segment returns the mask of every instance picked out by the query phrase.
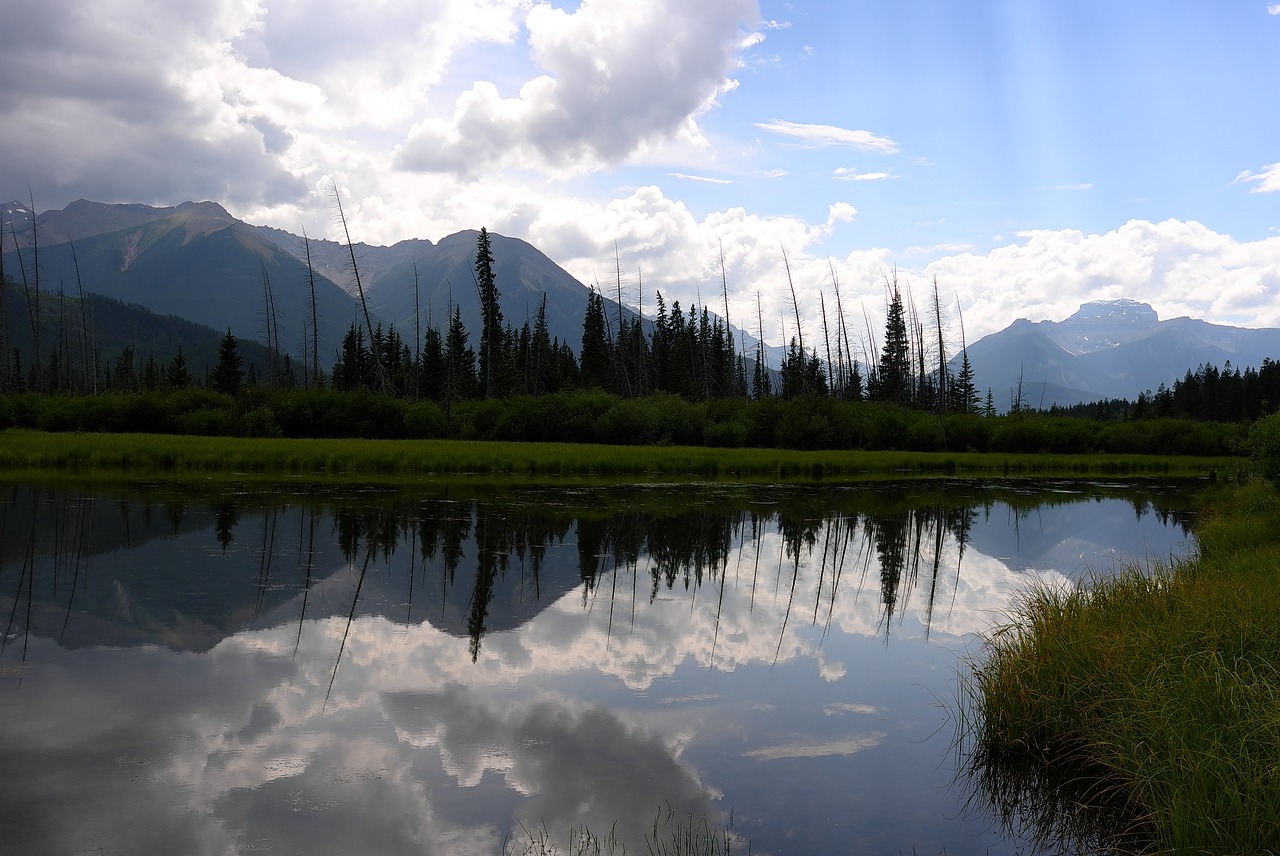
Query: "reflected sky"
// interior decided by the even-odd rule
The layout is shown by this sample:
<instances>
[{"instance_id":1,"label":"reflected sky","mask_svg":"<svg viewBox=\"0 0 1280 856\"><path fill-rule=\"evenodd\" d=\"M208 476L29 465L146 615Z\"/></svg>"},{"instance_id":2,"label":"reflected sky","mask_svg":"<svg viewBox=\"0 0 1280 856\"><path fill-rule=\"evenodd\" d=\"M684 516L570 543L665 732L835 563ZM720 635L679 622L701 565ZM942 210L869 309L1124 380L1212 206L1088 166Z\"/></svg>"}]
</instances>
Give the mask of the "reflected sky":
<instances>
[{"instance_id":1,"label":"reflected sky","mask_svg":"<svg viewBox=\"0 0 1280 856\"><path fill-rule=\"evenodd\" d=\"M9 487L0 540L0 722L0 822L17 852L227 853L520 853L530 830L543 829L563 847L571 828L585 825L643 852L645 836L691 818L728 826L756 853L905 852L1018 853L986 817L968 811L954 781L952 702L960 658L1028 585L1064 586L1114 569L1117 557L1160 558L1188 551L1187 485L1051 486L1051 491L934 484L848 489L694 488L524 491L470 498L456 489L432 495L231 495Z\"/></svg>"}]
</instances>

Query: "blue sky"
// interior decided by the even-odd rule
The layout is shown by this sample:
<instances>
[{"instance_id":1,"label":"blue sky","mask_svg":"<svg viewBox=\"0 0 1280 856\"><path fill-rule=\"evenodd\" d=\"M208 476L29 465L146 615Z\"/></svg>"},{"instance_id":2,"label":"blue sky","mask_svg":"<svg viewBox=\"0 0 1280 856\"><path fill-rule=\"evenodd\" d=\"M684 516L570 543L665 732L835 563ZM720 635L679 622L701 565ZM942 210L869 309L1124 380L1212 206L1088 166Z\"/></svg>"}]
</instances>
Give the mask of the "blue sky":
<instances>
[{"instance_id":1,"label":"blue sky","mask_svg":"<svg viewBox=\"0 0 1280 856\"><path fill-rule=\"evenodd\" d=\"M585 282L611 290L616 250L627 300L652 305L655 289L671 300L720 305L722 253L732 321L752 319L777 343L794 327L784 252L806 326L820 324L819 305L835 306L835 284L846 312L880 324L885 280L896 273L923 305L935 279L948 309L962 310L970 340L1022 317L1062 319L1087 300L1126 297L1150 302L1163 317L1190 315L1243 326L1280 326L1280 4L1263 0L1214 2L951 2L596 0L589 3L518 0L211 0L194 6L158 0L120 0L110 5L51 0L9 9L0 42L0 195L25 200L28 184L41 211L79 198L164 205L211 198L248 221L333 236L332 187L340 189L356 238L380 244L480 227L529 240Z\"/></svg>"}]
</instances>

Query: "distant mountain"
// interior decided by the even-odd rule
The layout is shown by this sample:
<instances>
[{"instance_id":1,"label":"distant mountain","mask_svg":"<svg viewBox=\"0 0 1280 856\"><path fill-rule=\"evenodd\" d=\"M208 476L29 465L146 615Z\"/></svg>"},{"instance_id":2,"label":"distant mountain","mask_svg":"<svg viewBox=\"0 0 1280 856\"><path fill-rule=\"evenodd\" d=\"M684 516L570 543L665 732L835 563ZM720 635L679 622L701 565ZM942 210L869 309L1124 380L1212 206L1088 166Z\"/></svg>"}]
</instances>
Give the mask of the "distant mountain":
<instances>
[{"instance_id":1,"label":"distant mountain","mask_svg":"<svg viewBox=\"0 0 1280 856\"><path fill-rule=\"evenodd\" d=\"M282 347L301 359L304 335L309 341L310 298L306 260L308 252L316 278L322 368L331 368L343 337L353 322L362 322L348 248L336 242L303 238L283 230L245 224L213 202L187 203L167 208L77 200L63 209L34 214L19 202L3 205L5 272L20 282L19 254L27 271L34 265L34 236L38 238L41 289L76 294L80 288L235 333L238 338L266 341L264 273L273 289ZM463 231L436 242L407 240L388 247L355 244L355 255L374 324L394 325L407 343L413 340L416 328L446 327L452 306L458 306L474 347L479 341L481 322L474 271L477 231ZM578 350L589 289L527 242L490 233L503 318L516 329L534 319L545 293L549 334ZM616 323L618 307L604 295L609 322Z\"/></svg>"},{"instance_id":2,"label":"distant mountain","mask_svg":"<svg viewBox=\"0 0 1280 856\"><path fill-rule=\"evenodd\" d=\"M38 237L40 284L42 291L76 294L81 290L141 305L157 313L191 320L248 340L266 341L266 282L272 286L282 349L301 357L304 336L309 338L310 296L306 266L214 203L186 203L169 209L137 205L104 205L81 200L62 210L42 213L35 221ZM315 281L322 353L333 353L356 315L356 303L345 291L321 276ZM5 243L4 272L19 282L25 269L29 285L35 286L35 245L19 233L18 249L13 249L12 236Z\"/></svg>"},{"instance_id":3,"label":"distant mountain","mask_svg":"<svg viewBox=\"0 0 1280 856\"><path fill-rule=\"evenodd\" d=\"M1135 399L1140 393L1173 383L1201 365L1258 367L1265 358L1280 359L1280 328L1247 329L1214 324L1185 317L1161 321L1151 305L1125 299L1089 302L1062 322L1018 320L1005 329L985 337L967 349L979 391L991 389L997 408L1007 410L1014 397L1020 378L1024 403L1032 407L1064 406L1112 398ZM952 361L953 371L958 369L958 361Z\"/></svg>"},{"instance_id":4,"label":"distant mountain","mask_svg":"<svg viewBox=\"0 0 1280 856\"><path fill-rule=\"evenodd\" d=\"M355 244L355 255L371 310L396 327L406 341L414 338L416 309L422 331L433 325L443 330L451 316L451 306L460 307L462 320L476 345L482 325L474 268L478 230L467 230L449 235L436 244L426 240L403 241L388 247ZM527 321L532 325L545 294L549 335L579 350L589 289L529 243L490 232L503 319L517 330ZM312 265L354 294L349 249L334 241L310 241ZM257 226L259 232L285 250L299 256L305 252L302 239L278 229ZM606 311L612 323L616 323L618 305L605 294ZM637 314L624 305L623 314L633 321Z\"/></svg>"}]
</instances>

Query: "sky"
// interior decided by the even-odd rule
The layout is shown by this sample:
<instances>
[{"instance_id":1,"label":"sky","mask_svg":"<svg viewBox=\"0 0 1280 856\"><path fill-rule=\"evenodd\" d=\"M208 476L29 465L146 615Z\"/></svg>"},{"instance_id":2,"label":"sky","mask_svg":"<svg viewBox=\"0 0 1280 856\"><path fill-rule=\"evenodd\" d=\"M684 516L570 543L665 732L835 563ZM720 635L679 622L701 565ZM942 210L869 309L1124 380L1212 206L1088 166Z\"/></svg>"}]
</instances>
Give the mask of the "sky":
<instances>
[{"instance_id":1,"label":"sky","mask_svg":"<svg viewBox=\"0 0 1280 856\"><path fill-rule=\"evenodd\" d=\"M340 193L354 239L379 245L479 228L527 240L584 282L615 294L648 311L656 298L705 305L776 344L795 334L794 292L804 330L812 337L841 313L852 328L881 330L887 282L897 278L923 313L932 311L934 281L950 336L962 325L968 342L1021 318L1062 320L1088 300L1128 298L1150 303L1164 319L1184 315L1240 326L1280 326L1280 3L1263 0L906 0L890 4L868 0L585 0L341 0L99 0L0 1L0 196L48 210L78 199L163 205L212 199L248 222L336 239L334 192Z\"/></svg>"}]
</instances>

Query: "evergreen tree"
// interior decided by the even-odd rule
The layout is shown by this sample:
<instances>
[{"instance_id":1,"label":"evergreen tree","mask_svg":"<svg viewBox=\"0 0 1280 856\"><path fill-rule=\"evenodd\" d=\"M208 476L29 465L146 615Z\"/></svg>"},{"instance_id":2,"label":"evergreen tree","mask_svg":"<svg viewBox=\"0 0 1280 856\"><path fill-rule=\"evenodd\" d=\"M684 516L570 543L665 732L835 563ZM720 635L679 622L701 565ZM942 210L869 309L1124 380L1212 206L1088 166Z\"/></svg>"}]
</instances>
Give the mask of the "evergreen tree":
<instances>
[{"instance_id":1,"label":"evergreen tree","mask_svg":"<svg viewBox=\"0 0 1280 856\"><path fill-rule=\"evenodd\" d=\"M429 327L426 333L419 362L419 382L422 395L432 400L439 400L444 398L446 370L443 341L440 331L434 327Z\"/></svg>"},{"instance_id":2,"label":"evergreen tree","mask_svg":"<svg viewBox=\"0 0 1280 856\"><path fill-rule=\"evenodd\" d=\"M535 396L550 392L556 391L552 384L553 358L552 345L546 315L546 293L544 293L534 324L529 350L529 392Z\"/></svg>"},{"instance_id":3,"label":"evergreen tree","mask_svg":"<svg viewBox=\"0 0 1280 856\"><path fill-rule=\"evenodd\" d=\"M962 360L960 372L949 388L950 408L953 412L970 414L979 412L981 404L974 382L974 372L968 357L966 348L962 353Z\"/></svg>"},{"instance_id":4,"label":"evergreen tree","mask_svg":"<svg viewBox=\"0 0 1280 856\"><path fill-rule=\"evenodd\" d=\"M362 385L367 385L368 378L372 372L369 366L372 357L365 345L363 331L353 322L344 337L339 357L333 368L333 384L335 389L349 391L356 389Z\"/></svg>"},{"instance_id":5,"label":"evergreen tree","mask_svg":"<svg viewBox=\"0 0 1280 856\"><path fill-rule=\"evenodd\" d=\"M218 360L210 379L211 387L218 392L229 395L235 395L239 390L243 382L243 362L238 353L238 343L229 328L220 343Z\"/></svg>"},{"instance_id":6,"label":"evergreen tree","mask_svg":"<svg viewBox=\"0 0 1280 856\"><path fill-rule=\"evenodd\" d=\"M167 365L165 369L165 382L167 386L174 388L184 388L189 386L194 382L188 369L185 357L181 346L179 346L177 352L173 358Z\"/></svg>"},{"instance_id":7,"label":"evergreen tree","mask_svg":"<svg viewBox=\"0 0 1280 856\"><path fill-rule=\"evenodd\" d=\"M872 394L875 400L906 405L911 403L912 369L910 354L910 341L908 336L901 293L895 280L886 317L885 340Z\"/></svg>"},{"instance_id":8,"label":"evergreen tree","mask_svg":"<svg viewBox=\"0 0 1280 856\"><path fill-rule=\"evenodd\" d=\"M113 387L124 392L134 392L137 388L137 380L134 365L134 348L131 344L125 348L117 359L113 375Z\"/></svg>"},{"instance_id":9,"label":"evergreen tree","mask_svg":"<svg viewBox=\"0 0 1280 856\"><path fill-rule=\"evenodd\" d=\"M499 303L500 293L497 287L490 238L486 228L482 227L477 240L475 271L480 301L482 321L479 361L479 374L482 394L487 398L497 394L497 383L502 374L501 364L505 343L503 317Z\"/></svg>"},{"instance_id":10,"label":"evergreen tree","mask_svg":"<svg viewBox=\"0 0 1280 856\"><path fill-rule=\"evenodd\" d=\"M142 387L148 391L154 391L159 389L162 384L162 373L159 365L155 359L153 354L149 353L144 368L142 378Z\"/></svg>"},{"instance_id":11,"label":"evergreen tree","mask_svg":"<svg viewBox=\"0 0 1280 856\"><path fill-rule=\"evenodd\" d=\"M474 395L477 383L475 371L475 355L468 343L469 335L462 321L459 307L455 306L454 315L450 323L445 342L446 384L445 393L447 399L466 398Z\"/></svg>"},{"instance_id":12,"label":"evergreen tree","mask_svg":"<svg viewBox=\"0 0 1280 856\"><path fill-rule=\"evenodd\" d=\"M587 388L596 387L607 390L612 389L613 375L611 360L611 351L606 336L603 297L594 289L589 292L584 318L583 331L580 354L580 377L582 385Z\"/></svg>"}]
</instances>

